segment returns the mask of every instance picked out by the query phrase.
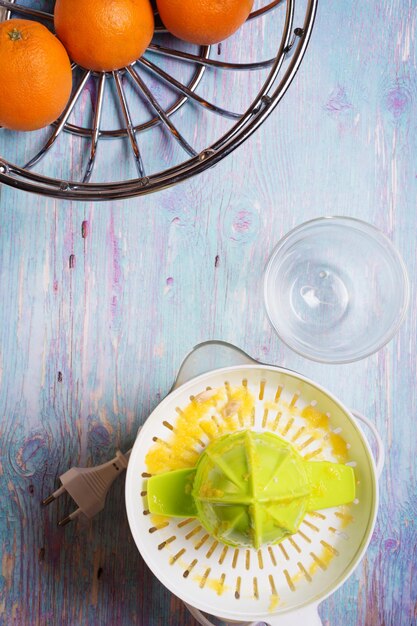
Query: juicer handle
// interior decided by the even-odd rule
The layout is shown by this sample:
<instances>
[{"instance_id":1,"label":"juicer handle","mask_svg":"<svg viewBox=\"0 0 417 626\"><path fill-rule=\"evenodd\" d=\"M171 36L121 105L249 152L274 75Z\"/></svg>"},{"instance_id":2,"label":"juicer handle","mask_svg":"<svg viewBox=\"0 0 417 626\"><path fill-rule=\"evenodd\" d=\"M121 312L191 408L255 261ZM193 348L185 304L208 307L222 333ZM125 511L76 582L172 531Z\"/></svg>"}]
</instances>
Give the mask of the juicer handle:
<instances>
[{"instance_id":1,"label":"juicer handle","mask_svg":"<svg viewBox=\"0 0 417 626\"><path fill-rule=\"evenodd\" d=\"M238 365L244 365L251 364L259 365L260 362L252 358L242 350L231 344L223 341L211 340L196 345L187 355L182 362L176 379L171 390L172 391L193 378L212 370Z\"/></svg>"},{"instance_id":2,"label":"juicer handle","mask_svg":"<svg viewBox=\"0 0 417 626\"><path fill-rule=\"evenodd\" d=\"M263 619L251 622L232 622L238 626L260 626L264 624L268 626L300 626L300 624L304 624L307 626L324 626L318 612L318 604L311 604L311 605L287 614L281 614L273 616L268 616L266 621ZM201 626L215 626L215 624L205 617L201 611L187 604L185 605L189 611Z\"/></svg>"},{"instance_id":3,"label":"juicer handle","mask_svg":"<svg viewBox=\"0 0 417 626\"><path fill-rule=\"evenodd\" d=\"M356 419L357 419L367 426L371 431L374 437L375 442L376 446L376 469L377 477L380 478L384 466L385 456L385 449L384 444L380 435L374 424L366 417L362 414L352 409L352 413Z\"/></svg>"}]
</instances>

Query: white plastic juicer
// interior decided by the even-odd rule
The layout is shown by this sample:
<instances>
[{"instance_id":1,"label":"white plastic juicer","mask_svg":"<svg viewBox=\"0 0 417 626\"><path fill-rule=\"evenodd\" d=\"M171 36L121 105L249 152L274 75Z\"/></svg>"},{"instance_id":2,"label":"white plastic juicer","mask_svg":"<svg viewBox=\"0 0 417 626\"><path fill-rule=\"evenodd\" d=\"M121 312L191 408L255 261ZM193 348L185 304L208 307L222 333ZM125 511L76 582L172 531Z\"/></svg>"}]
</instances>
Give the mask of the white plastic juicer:
<instances>
[{"instance_id":1,"label":"white plastic juicer","mask_svg":"<svg viewBox=\"0 0 417 626\"><path fill-rule=\"evenodd\" d=\"M130 456L126 484L126 504L130 526L138 548L149 567L164 585L187 604L190 611L199 622L207 626L212 623L202 612L233 623L266 623L272 626L321 625L317 610L318 604L345 582L363 557L373 532L378 506L378 478L383 466L383 444L374 426L363 416L351 412L326 390L300 375L278 367L258 363L234 346L220 342L208 342L196 347L183 362L171 393L155 409L140 431ZM168 464L179 452L175 438L181 418L192 410L193 404L198 407L194 430L183 446L186 464L193 453L198 456L216 434L247 428L260 432L274 432L291 443L306 460L342 461L354 467L356 479L356 497L353 503L307 514L297 533L275 545L263 546L259 549L231 547L211 537L196 519L156 518L149 513L146 487L150 474L148 452L159 449ZM378 450L376 466L370 447L356 419L363 421L373 432ZM228 367L213 369L220 363L227 363ZM245 394L253 400L245 405Z\"/></svg>"}]
</instances>

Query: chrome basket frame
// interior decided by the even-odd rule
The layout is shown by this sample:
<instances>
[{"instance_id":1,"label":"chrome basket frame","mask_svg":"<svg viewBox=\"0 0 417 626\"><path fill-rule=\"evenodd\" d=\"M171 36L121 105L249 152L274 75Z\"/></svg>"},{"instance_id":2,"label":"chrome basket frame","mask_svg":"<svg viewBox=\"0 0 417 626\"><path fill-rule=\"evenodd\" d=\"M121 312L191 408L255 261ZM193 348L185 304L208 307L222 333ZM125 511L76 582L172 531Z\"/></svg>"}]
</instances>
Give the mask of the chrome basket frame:
<instances>
[{"instance_id":1,"label":"chrome basket frame","mask_svg":"<svg viewBox=\"0 0 417 626\"><path fill-rule=\"evenodd\" d=\"M276 56L265 61L250 63L231 63L210 58L211 46L202 46L198 55L151 43L148 49L152 53L178 59L196 66L194 74L186 86L153 63L145 55L132 65L110 73L100 73L84 70L62 115L53 126L52 132L42 149L22 168L0 158L0 182L22 190L52 197L70 200L112 200L130 198L162 190L203 172L216 164L238 147L264 122L281 100L289 87L301 63L310 39L317 9L318 0L307 0L303 26L294 28L294 14L296 0L274 0L265 6L252 13L248 19L261 18L280 4L286 2L286 12L284 26ZM206 70L213 67L226 71L257 71L270 67L268 76L247 110L242 114L237 114L210 102L197 94L196 90ZM63 131L87 138L90 145L88 161L82 182L49 178L31 170L42 159ZM234 125L222 136L204 150L197 153L181 134L172 121L172 116L190 100L203 110L208 110L235 121ZM94 167L99 139L116 137L128 137L139 176L134 179L108 183L89 182ZM139 133L161 123L173 139L179 143L189 158L178 165L150 175L146 174L137 137ZM68 120L91 75L97 83L93 122L90 129L69 123ZM124 124L122 128L115 130L103 130L100 125L106 81L114 80ZM153 118L138 126L133 124L121 77L125 72L155 114ZM137 72L137 67L145 68L171 87L179 94L174 103L165 111ZM53 21L53 15L18 4L13 0L0 0L0 21L10 19L11 13L43 21ZM161 26L155 28L156 35L167 31Z\"/></svg>"}]
</instances>

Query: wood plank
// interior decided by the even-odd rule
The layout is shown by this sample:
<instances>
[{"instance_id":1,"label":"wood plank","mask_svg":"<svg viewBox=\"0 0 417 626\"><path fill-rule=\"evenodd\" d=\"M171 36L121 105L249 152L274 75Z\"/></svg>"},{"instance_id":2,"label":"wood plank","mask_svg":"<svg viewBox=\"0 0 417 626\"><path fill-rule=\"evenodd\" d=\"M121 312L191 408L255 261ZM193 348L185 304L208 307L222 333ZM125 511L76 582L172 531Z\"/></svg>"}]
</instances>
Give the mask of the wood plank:
<instances>
[{"instance_id":1,"label":"wood plank","mask_svg":"<svg viewBox=\"0 0 417 626\"><path fill-rule=\"evenodd\" d=\"M246 144L210 172L154 196L100 205L57 202L4 187L0 188L0 464L0 542L3 562L0 583L0 623L7 625L195 626L183 606L158 583L134 548L124 511L123 479L114 486L104 512L91 522L81 521L59 530L55 524L73 508L65 497L45 511L38 503L56 487L58 475L72 465L89 465L106 461L117 447L129 449L140 424L168 391L184 354L196 343L213 337L231 341L259 359L293 368L326 386L344 402L371 417L382 434L388 453L380 488L381 506L375 533L363 563L345 585L320 606L324 624L350 626L410 626L416 623L416 436L416 303L414 291L409 314L398 336L381 352L357 364L338 366L319 365L298 357L282 344L271 329L263 310L261 278L267 258L279 238L296 224L321 215L341 214L366 219L389 235L401 251L414 284L416 276L416 91L415 4L410 0L330 3L322 1L309 50L296 80L272 117ZM223 126L217 116L204 117L197 127L198 115L193 111L178 117L187 138L203 148ZM126 146L118 146L114 161L106 160L108 147L100 153L97 176L126 177L134 172ZM19 163L33 155L41 141L28 135L13 140L7 131L0 131L0 155L6 150ZM178 154L159 130L153 140L149 132L143 143L151 167L158 167L151 150L163 150L167 159ZM231 84L215 75L201 91L219 103L231 96ZM68 150L59 142L45 168L54 176L66 176ZM85 146L76 138L71 144L71 161L80 165ZM244 84L235 83L233 101L244 103ZM90 104L87 93L78 116L87 116Z\"/></svg>"}]
</instances>

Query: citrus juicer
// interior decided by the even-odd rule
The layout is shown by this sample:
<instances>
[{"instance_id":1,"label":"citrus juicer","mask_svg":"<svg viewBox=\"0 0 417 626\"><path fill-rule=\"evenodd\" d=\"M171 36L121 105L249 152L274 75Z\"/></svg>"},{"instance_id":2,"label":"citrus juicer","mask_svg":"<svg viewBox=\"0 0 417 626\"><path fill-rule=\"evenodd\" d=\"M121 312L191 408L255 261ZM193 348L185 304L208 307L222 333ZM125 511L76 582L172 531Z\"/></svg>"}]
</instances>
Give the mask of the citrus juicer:
<instances>
[{"instance_id":1,"label":"citrus juicer","mask_svg":"<svg viewBox=\"0 0 417 626\"><path fill-rule=\"evenodd\" d=\"M171 517L196 518L210 535L231 546L261 548L263 544L277 543L287 536L297 532L306 513L349 503L355 499L355 480L353 467L321 461L305 461L290 443L273 433L268 432L258 433L246 430L216 438L202 453L194 469L185 468L153 476L147 482L147 496L150 513Z\"/></svg>"},{"instance_id":2,"label":"citrus juicer","mask_svg":"<svg viewBox=\"0 0 417 626\"><path fill-rule=\"evenodd\" d=\"M200 624L208 625L212 623L203 613L228 621L275 626L296 626L303 620L311 626L322 624L316 607L348 578L363 557L374 528L378 505L378 478L383 466L383 444L373 424L357 413L353 414L330 393L312 381L298 374L279 367L258 363L237 348L221 342L208 342L195 348L183 363L171 393L157 406L140 431L130 456L126 484L126 504L130 527L140 553L152 571L169 590L183 600ZM174 470L193 470L203 451L220 444L221 436L248 432L256 433L272 433L295 448L305 464L329 462L353 468L356 483L353 503L307 511L295 533L286 535L275 545L227 545L213 534L193 513L183 519L152 514L149 508L149 486L154 475ZM376 466L368 442L357 421L362 421L373 434L377 449Z\"/></svg>"}]
</instances>

